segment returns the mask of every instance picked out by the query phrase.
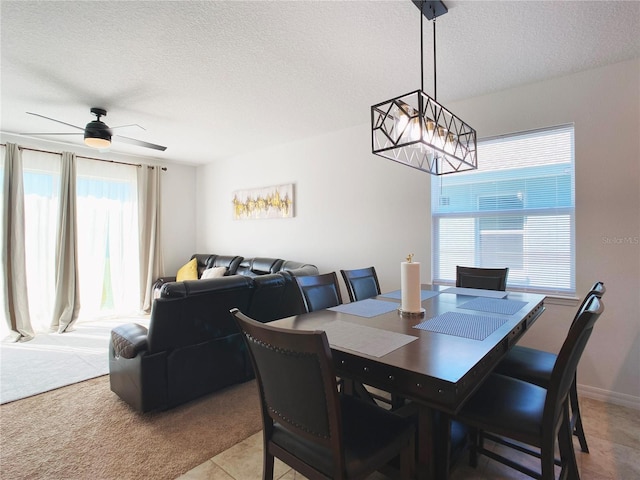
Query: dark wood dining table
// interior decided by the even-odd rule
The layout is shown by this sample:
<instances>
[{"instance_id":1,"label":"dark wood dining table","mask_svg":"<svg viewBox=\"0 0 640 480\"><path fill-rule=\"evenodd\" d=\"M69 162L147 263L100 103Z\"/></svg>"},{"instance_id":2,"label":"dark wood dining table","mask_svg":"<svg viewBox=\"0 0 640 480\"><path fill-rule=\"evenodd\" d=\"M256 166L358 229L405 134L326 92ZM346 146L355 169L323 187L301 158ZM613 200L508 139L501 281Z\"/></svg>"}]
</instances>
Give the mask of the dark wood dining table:
<instances>
[{"instance_id":1,"label":"dark wood dining table","mask_svg":"<svg viewBox=\"0 0 640 480\"><path fill-rule=\"evenodd\" d=\"M401 303L399 290L364 301L359 305L351 304L276 320L272 325L301 330L326 330L338 375L410 399L418 408L418 477L422 479L443 478L447 477L448 467L436 464L440 460L435 454L436 425L434 412L455 415L508 351L544 311L544 295L506 291L506 297L501 299L484 297L493 293L438 286L422 285L422 307L425 311L420 314L405 314L398 309ZM358 341L370 342L363 349L358 345Z\"/></svg>"}]
</instances>

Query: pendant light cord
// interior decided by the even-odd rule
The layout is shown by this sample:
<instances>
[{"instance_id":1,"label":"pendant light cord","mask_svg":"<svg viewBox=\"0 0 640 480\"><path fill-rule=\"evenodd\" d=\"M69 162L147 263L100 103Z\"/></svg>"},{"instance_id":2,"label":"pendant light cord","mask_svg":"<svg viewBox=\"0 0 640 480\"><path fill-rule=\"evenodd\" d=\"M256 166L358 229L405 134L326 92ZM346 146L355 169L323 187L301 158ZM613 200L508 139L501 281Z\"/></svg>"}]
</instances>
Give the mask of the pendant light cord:
<instances>
[{"instance_id":1,"label":"pendant light cord","mask_svg":"<svg viewBox=\"0 0 640 480\"><path fill-rule=\"evenodd\" d=\"M432 11L433 20L432 18L433 30L433 45L434 77L434 100L438 101L437 100L437 81L436 58L436 18L435 13L432 5L429 6ZM420 54L421 76L421 91L425 92L424 91L424 52L423 29L423 22L424 14L421 8L420 21Z\"/></svg>"},{"instance_id":2,"label":"pendant light cord","mask_svg":"<svg viewBox=\"0 0 640 480\"><path fill-rule=\"evenodd\" d=\"M437 91L436 70L436 22L435 15L432 21L433 27L433 48L434 70L434 100L438 101L437 100Z\"/></svg>"},{"instance_id":3,"label":"pendant light cord","mask_svg":"<svg viewBox=\"0 0 640 480\"><path fill-rule=\"evenodd\" d=\"M423 41L423 14L421 9L420 18L420 54L421 76L421 91L424 92L424 64Z\"/></svg>"}]
</instances>

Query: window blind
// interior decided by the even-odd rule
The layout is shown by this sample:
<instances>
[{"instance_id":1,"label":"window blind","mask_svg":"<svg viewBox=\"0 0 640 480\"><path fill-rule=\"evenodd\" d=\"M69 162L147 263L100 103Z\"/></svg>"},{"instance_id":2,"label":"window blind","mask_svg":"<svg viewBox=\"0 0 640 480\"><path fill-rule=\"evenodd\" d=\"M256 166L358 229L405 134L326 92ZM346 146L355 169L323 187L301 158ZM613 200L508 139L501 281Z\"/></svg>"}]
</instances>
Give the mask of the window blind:
<instances>
[{"instance_id":1,"label":"window blind","mask_svg":"<svg viewBox=\"0 0 640 480\"><path fill-rule=\"evenodd\" d=\"M479 168L473 171L432 178L433 273L434 283L455 283L456 265L496 268L509 267L508 288L514 290L534 291L551 294L575 294L575 222L574 125L564 125L556 127L485 139L478 142Z\"/></svg>"}]
</instances>

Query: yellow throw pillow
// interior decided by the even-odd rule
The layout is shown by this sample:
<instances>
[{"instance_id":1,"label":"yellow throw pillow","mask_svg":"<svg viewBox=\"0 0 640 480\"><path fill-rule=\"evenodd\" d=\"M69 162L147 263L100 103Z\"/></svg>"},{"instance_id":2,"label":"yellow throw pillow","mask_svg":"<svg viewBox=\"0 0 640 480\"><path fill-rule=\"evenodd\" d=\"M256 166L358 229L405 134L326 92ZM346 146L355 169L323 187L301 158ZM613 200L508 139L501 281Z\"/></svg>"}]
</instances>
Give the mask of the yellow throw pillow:
<instances>
[{"instance_id":1,"label":"yellow throw pillow","mask_svg":"<svg viewBox=\"0 0 640 480\"><path fill-rule=\"evenodd\" d=\"M176 281L193 280L197 280L198 278L197 264L197 260L198 259L194 258L181 267L178 271L176 275Z\"/></svg>"}]
</instances>

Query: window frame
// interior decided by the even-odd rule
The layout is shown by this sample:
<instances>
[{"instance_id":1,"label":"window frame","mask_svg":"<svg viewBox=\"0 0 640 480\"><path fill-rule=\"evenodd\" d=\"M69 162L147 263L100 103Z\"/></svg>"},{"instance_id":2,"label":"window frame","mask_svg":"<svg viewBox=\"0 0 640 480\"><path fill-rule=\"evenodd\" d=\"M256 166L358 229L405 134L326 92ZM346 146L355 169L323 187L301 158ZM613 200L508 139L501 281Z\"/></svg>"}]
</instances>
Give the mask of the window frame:
<instances>
[{"instance_id":1,"label":"window frame","mask_svg":"<svg viewBox=\"0 0 640 480\"><path fill-rule=\"evenodd\" d=\"M568 258L563 274L568 280L560 288L549 285L528 285L516 281L506 284L509 290L541 293L555 296L574 297L576 290L576 274L575 270L576 254L575 230L576 214L575 189L576 176L575 167L575 126L570 123L556 126L513 133L479 139L478 150L482 151L482 145L492 142L525 139L556 132L561 134L566 133L570 134L570 145L565 143L566 153L570 161L570 205L557 204L550 206L526 206L527 200L523 199L523 208L503 210L480 210L480 197L506 197L514 195L513 191L496 189L495 193L491 194L478 191L475 198L475 205L463 211L439 211L450 209L451 202L455 203L455 195L443 193L444 183L442 177L433 177L431 183L432 265L433 284L455 285L455 273L449 272L451 265L444 264L440 257L440 245L441 235L446 233L450 235L454 230L447 232L441 232L441 222L445 219L468 219L473 225L473 252L460 250L460 256L469 255L474 256L473 266L497 267L494 265L483 265L480 261L483 254L479 247L481 240L481 219L490 217L494 218L518 216L523 218L523 238L526 238L526 224L531 219L546 217L558 221L559 228L565 223L568 242L557 243L561 248L564 244L568 249L558 248L557 255L567 254ZM472 176L492 171L505 172L514 168L511 164L505 168L490 168L484 172L480 171L466 172L458 175ZM528 163L520 167L520 169L535 167L551 166L554 162L536 165ZM523 241L523 252L520 263L525 264L526 246ZM468 185L480 185L484 182L479 177L477 182L469 182ZM544 178L532 175L522 177L529 179ZM561 174L551 173L560 180ZM503 179L499 178L496 182L509 179L507 175ZM567 161L561 161L558 165L566 165ZM448 272L439 272L443 266ZM556 190L561 189L561 185L555 185ZM534 190L534 192L544 192L544 190ZM478 167L482 169L482 161ZM504 230L510 234L515 232ZM470 229L463 232L468 234Z\"/></svg>"}]
</instances>

